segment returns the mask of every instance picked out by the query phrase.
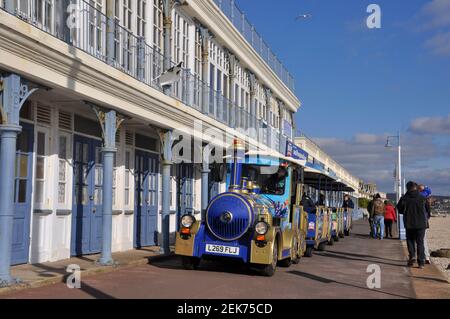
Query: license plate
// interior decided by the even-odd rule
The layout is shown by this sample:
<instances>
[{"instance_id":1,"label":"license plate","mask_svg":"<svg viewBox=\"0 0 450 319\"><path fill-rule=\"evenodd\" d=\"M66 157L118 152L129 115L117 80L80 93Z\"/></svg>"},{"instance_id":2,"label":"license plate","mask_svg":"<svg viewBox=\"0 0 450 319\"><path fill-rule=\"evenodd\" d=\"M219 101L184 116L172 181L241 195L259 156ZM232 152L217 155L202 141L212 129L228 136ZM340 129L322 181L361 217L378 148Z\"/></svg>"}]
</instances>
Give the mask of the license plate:
<instances>
[{"instance_id":1,"label":"license plate","mask_svg":"<svg viewBox=\"0 0 450 319\"><path fill-rule=\"evenodd\" d=\"M235 255L233 256L239 255L239 247L226 246L220 245L207 244L206 247L206 252L213 253L231 255Z\"/></svg>"}]
</instances>

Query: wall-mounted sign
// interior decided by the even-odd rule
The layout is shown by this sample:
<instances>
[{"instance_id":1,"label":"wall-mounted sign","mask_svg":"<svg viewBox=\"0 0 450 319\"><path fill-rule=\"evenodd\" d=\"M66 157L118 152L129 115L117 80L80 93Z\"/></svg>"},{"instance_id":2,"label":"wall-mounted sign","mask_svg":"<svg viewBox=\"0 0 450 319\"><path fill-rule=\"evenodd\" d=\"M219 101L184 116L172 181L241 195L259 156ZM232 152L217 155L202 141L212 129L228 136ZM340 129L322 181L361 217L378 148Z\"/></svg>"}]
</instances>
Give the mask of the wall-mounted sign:
<instances>
[{"instance_id":1,"label":"wall-mounted sign","mask_svg":"<svg viewBox=\"0 0 450 319\"><path fill-rule=\"evenodd\" d=\"M286 146L286 155L287 157L291 157L298 160L307 161L308 159L308 153L301 148L290 141L287 141Z\"/></svg>"}]
</instances>

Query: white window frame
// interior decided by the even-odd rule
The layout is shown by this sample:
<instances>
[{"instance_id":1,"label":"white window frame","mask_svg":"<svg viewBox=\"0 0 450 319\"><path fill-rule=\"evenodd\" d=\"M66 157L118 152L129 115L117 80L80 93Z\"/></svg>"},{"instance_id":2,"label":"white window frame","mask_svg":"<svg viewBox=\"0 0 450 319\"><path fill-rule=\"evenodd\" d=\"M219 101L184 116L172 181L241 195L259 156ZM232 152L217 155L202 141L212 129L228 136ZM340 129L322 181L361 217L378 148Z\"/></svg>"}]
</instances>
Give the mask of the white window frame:
<instances>
[{"instance_id":1,"label":"white window frame","mask_svg":"<svg viewBox=\"0 0 450 319\"><path fill-rule=\"evenodd\" d=\"M147 37L147 32L148 14L147 9L148 11L148 0L137 0L136 3L136 34L145 38Z\"/></svg>"},{"instance_id":2,"label":"white window frame","mask_svg":"<svg viewBox=\"0 0 450 319\"><path fill-rule=\"evenodd\" d=\"M41 29L51 33L54 29L55 19L54 0L32 0L26 2L26 7L22 8L20 0L18 0L16 4L16 9L19 16L27 20L36 25ZM40 7L39 12L38 7ZM1 2L4 3L4 1Z\"/></svg>"},{"instance_id":3,"label":"white window frame","mask_svg":"<svg viewBox=\"0 0 450 319\"><path fill-rule=\"evenodd\" d=\"M121 13L121 23L124 28L129 31L133 32L134 9L133 3L137 2L134 0L122 0Z\"/></svg>"},{"instance_id":4,"label":"white window frame","mask_svg":"<svg viewBox=\"0 0 450 319\"><path fill-rule=\"evenodd\" d=\"M162 52L163 48L163 16L162 7L160 3L160 0L152 0L152 16L151 14L152 20L152 30L153 28L152 37L152 45L154 49L158 52Z\"/></svg>"},{"instance_id":5,"label":"white window frame","mask_svg":"<svg viewBox=\"0 0 450 319\"><path fill-rule=\"evenodd\" d=\"M113 210L117 209L121 206L120 199L118 192L119 187L118 186L120 183L119 177L120 171L117 166L119 159L119 152L115 152L114 155L113 167L112 192L112 204Z\"/></svg>"},{"instance_id":6,"label":"white window frame","mask_svg":"<svg viewBox=\"0 0 450 319\"><path fill-rule=\"evenodd\" d=\"M225 53L223 49L216 43L214 39L211 38L209 48L209 63L214 66L214 72L213 77L215 82L213 88L214 90L222 93L222 95L226 96L224 91L225 75L228 80L229 74L229 63L225 57ZM220 88L216 86L218 82L217 80L218 76L217 75L220 71L220 80L221 84ZM209 82L210 77L206 80ZM228 83L227 86L228 88Z\"/></svg>"},{"instance_id":7,"label":"white window frame","mask_svg":"<svg viewBox=\"0 0 450 319\"><path fill-rule=\"evenodd\" d=\"M50 129L46 127L36 126L35 134L34 153L34 174L33 185L33 203L35 209L45 209L50 206L50 202L48 196L49 192L48 188L50 183L48 183L49 179L50 165L49 155L50 147ZM38 153L39 134L44 134L44 155L38 154ZM38 159L43 159L43 177L38 179L37 176L37 167ZM38 187L36 186L38 182L42 183L41 189L42 193L42 202L37 202L37 191Z\"/></svg>"},{"instance_id":8,"label":"white window frame","mask_svg":"<svg viewBox=\"0 0 450 319\"><path fill-rule=\"evenodd\" d=\"M124 168L123 185L123 189L121 188L123 195L123 205L125 210L129 210L134 209L134 171L134 153L131 147L126 147L124 153L124 160L123 164ZM129 154L129 168L127 168L127 154ZM128 190L128 198L126 195L127 188ZM128 188L127 186L127 180L128 182ZM127 171L128 173L128 179L127 176ZM128 204L127 202L128 199Z\"/></svg>"},{"instance_id":9,"label":"white window frame","mask_svg":"<svg viewBox=\"0 0 450 319\"><path fill-rule=\"evenodd\" d=\"M64 131L59 130L57 137L58 139L57 148L58 146L57 167L58 171L56 175L57 177L56 192L57 196L56 201L56 205L57 209L71 209L71 205L72 201L71 199L72 183L71 177L73 173L72 164L72 134ZM60 156L60 138L63 137L66 139L66 158L62 159ZM64 201L62 204L59 200L59 186L61 183L65 183L65 188ZM65 181L60 180L60 162L65 160Z\"/></svg>"}]
</instances>

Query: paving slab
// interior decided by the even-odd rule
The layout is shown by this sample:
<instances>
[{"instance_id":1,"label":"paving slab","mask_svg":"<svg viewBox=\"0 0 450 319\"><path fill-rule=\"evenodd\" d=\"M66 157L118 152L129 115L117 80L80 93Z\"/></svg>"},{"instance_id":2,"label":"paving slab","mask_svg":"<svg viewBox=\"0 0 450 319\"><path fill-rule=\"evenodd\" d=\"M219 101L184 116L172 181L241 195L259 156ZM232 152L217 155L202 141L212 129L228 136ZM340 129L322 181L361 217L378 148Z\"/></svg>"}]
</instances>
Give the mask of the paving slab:
<instances>
[{"instance_id":1,"label":"paving slab","mask_svg":"<svg viewBox=\"0 0 450 319\"><path fill-rule=\"evenodd\" d=\"M274 277L262 277L256 270L245 267L242 263L230 262L202 261L198 270L190 271L182 269L180 258L176 256L157 260L151 260L147 263L120 268L116 271L82 277L81 289L69 289L62 283L5 294L0 297L14 299L19 298L54 299L65 298L74 299L97 298L131 298L154 299L166 298L189 299L206 299L210 298L231 299L309 299L313 298L326 299L404 299L427 298L447 298L446 290L450 291L450 283L435 278L438 274L435 267L428 264L424 270L407 268L404 244L397 239L377 240L369 238L367 222L357 220L351 235L329 247L324 252L315 252L312 258L302 258L299 264L286 268L278 268ZM381 287L373 289L367 285L367 280L372 273L367 271L375 266L380 268Z\"/></svg>"},{"instance_id":2,"label":"paving slab","mask_svg":"<svg viewBox=\"0 0 450 319\"><path fill-rule=\"evenodd\" d=\"M26 264L13 266L11 270L12 276L19 280L19 284L10 287L0 288L0 295L29 288L35 288L62 282L64 282L69 274L66 269L70 265L79 265L82 277L107 272L115 271L123 267L146 264L151 260L169 257L161 254L159 246L153 246L121 252L113 253L113 257L115 264L111 266L104 266L97 264L101 254L96 254L70 258L54 262L50 262L34 264Z\"/></svg>"}]
</instances>

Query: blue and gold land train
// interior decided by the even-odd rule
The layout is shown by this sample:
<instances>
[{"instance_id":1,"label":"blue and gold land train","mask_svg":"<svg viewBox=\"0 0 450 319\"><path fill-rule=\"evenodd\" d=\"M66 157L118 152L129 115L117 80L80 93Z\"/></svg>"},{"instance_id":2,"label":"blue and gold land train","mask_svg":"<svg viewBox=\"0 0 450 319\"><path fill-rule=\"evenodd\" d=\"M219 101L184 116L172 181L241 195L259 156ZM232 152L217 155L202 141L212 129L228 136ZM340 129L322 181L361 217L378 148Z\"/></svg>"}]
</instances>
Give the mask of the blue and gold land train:
<instances>
[{"instance_id":1,"label":"blue and gold land train","mask_svg":"<svg viewBox=\"0 0 450 319\"><path fill-rule=\"evenodd\" d=\"M304 187L303 180L305 163L290 157L277 157L263 153L245 154L244 146L239 140L235 140L227 176L227 185L228 191L218 195L211 200L206 210L204 220L199 221L189 214L182 216L179 230L176 235L175 253L183 257L183 266L188 269L192 269L199 265L201 258L232 258L240 260L257 268L265 275L272 276L278 264L285 266L297 263L307 250L307 231L309 215L316 214L316 211L309 214L300 206ZM326 219L325 223L331 225L331 219ZM317 211L324 211L321 207ZM317 214L319 220L322 215Z\"/></svg>"}]
</instances>

